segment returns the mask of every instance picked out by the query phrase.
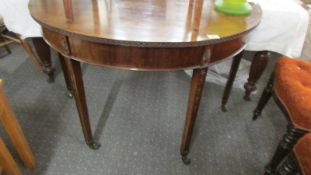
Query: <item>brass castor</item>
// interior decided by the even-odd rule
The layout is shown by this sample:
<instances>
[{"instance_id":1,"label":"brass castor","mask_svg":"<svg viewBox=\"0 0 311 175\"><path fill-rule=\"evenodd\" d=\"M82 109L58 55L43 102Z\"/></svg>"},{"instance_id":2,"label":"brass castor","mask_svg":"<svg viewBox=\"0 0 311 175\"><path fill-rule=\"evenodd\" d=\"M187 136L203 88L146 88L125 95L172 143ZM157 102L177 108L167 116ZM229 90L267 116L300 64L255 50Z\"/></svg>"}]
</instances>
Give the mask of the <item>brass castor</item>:
<instances>
[{"instance_id":1,"label":"brass castor","mask_svg":"<svg viewBox=\"0 0 311 175\"><path fill-rule=\"evenodd\" d=\"M226 105L222 105L221 108L222 112L227 112L227 108Z\"/></svg>"},{"instance_id":2,"label":"brass castor","mask_svg":"<svg viewBox=\"0 0 311 175\"><path fill-rule=\"evenodd\" d=\"M182 160L185 165L189 165L191 163L191 159L190 159L186 156L182 156Z\"/></svg>"},{"instance_id":3,"label":"brass castor","mask_svg":"<svg viewBox=\"0 0 311 175\"><path fill-rule=\"evenodd\" d=\"M92 143L86 144L93 150L98 150L99 149L101 145L99 143L95 142L90 142Z\"/></svg>"},{"instance_id":4,"label":"brass castor","mask_svg":"<svg viewBox=\"0 0 311 175\"><path fill-rule=\"evenodd\" d=\"M253 118L251 119L256 120L261 114L261 112L255 110L253 113Z\"/></svg>"},{"instance_id":5,"label":"brass castor","mask_svg":"<svg viewBox=\"0 0 311 175\"><path fill-rule=\"evenodd\" d=\"M69 98L73 98L73 95L71 91L69 91L68 90L67 95Z\"/></svg>"}]
</instances>

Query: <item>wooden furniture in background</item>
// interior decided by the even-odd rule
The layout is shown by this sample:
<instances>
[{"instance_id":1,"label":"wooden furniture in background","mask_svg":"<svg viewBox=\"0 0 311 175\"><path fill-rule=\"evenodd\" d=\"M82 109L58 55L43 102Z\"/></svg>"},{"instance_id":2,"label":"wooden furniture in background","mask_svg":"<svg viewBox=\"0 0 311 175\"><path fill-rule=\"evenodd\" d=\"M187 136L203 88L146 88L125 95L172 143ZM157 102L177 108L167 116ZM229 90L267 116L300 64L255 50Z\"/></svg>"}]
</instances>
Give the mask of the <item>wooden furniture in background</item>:
<instances>
[{"instance_id":1,"label":"wooden furniture in background","mask_svg":"<svg viewBox=\"0 0 311 175\"><path fill-rule=\"evenodd\" d=\"M38 68L48 75L48 82L53 82L54 80L54 70L52 67L51 57L50 53L50 49L48 45L44 42L42 38L38 38L24 39L19 35L18 34L7 31L2 18L0 15L0 48L2 47L6 50L8 54L11 54L11 51L9 47L9 44L16 43L20 44L29 55L32 59L34 63L38 66ZM37 52L37 54L34 52L28 40L32 40L34 46Z\"/></svg>"},{"instance_id":2,"label":"wooden furniture in background","mask_svg":"<svg viewBox=\"0 0 311 175\"><path fill-rule=\"evenodd\" d=\"M10 139L20 158L24 164L27 168L32 169L35 167L36 163L35 159L33 155L21 128L18 122L14 113L11 108L9 103L3 91L2 87L3 83L1 79L0 82L0 122L6 131ZM20 174L20 173L13 159L10 155L3 142L0 137L0 165L8 175L15 175Z\"/></svg>"},{"instance_id":3,"label":"wooden furniture in background","mask_svg":"<svg viewBox=\"0 0 311 175\"><path fill-rule=\"evenodd\" d=\"M181 1L168 1L162 0L146 2L142 0L133 1L127 0L117 0L104 2L100 1L78 0L74 1L68 0L30 0L29 8L32 16L42 27L44 39L56 50L62 55L61 60L66 80L70 80L67 86L74 94L86 143L93 149L98 149L99 145L93 138L86 101L80 63L83 62L104 67L133 70L148 71L171 71L192 69L193 73L189 95L188 104L182 141L180 152L184 163L189 163L188 156L191 138L198 110L207 72L209 66L230 58L235 57L239 63L240 53L245 47L244 36L259 24L261 17L261 10L258 5L254 5L252 14L248 17L242 16L229 16L214 11L212 1L197 0ZM228 83L226 88L224 102L228 97L233 83ZM238 64L234 64L231 72L236 73L235 69Z\"/></svg>"},{"instance_id":4,"label":"wooden furniture in background","mask_svg":"<svg viewBox=\"0 0 311 175\"><path fill-rule=\"evenodd\" d=\"M256 84L258 80L259 80L267 66L269 60L270 54L268 51L258 51L260 52L256 52L252 60L250 69L249 76L247 81L244 85L245 90L245 94L244 99L248 101L250 100L251 91L252 92L256 90Z\"/></svg>"},{"instance_id":5,"label":"wooden furniture in background","mask_svg":"<svg viewBox=\"0 0 311 175\"><path fill-rule=\"evenodd\" d=\"M283 138L280 142L272 159L266 167L265 174L273 174L282 160L289 154L293 147L300 138L311 131L311 109L310 111L311 97L310 89L311 81L311 62L306 61L284 57L279 59L276 65L274 74L272 74L270 79L266 87L254 112L253 119L256 120L261 114L263 109L267 103L269 99L273 96L276 102L282 111L285 115L288 122L287 131Z\"/></svg>"},{"instance_id":6,"label":"wooden furniture in background","mask_svg":"<svg viewBox=\"0 0 311 175\"><path fill-rule=\"evenodd\" d=\"M6 51L8 55L9 53L10 55L11 51L8 45L12 43L13 41L4 40L6 39L4 38L3 38L1 34L5 29L4 22L3 23L3 19L0 15L0 48L4 48ZM7 55L1 55L1 57L5 56Z\"/></svg>"},{"instance_id":7,"label":"wooden furniture in background","mask_svg":"<svg viewBox=\"0 0 311 175\"><path fill-rule=\"evenodd\" d=\"M33 61L38 68L48 75L48 82L53 82L54 80L54 68L52 68L51 57L50 49L48 45L46 44L42 38L37 38L25 39L21 38L21 36L15 33L10 32L6 32L4 33L0 33L0 43L2 39L3 40L5 41L5 45L8 49L8 44L15 43L20 44L24 49L30 56ZM36 53L34 52L30 43L31 39L36 51Z\"/></svg>"},{"instance_id":8,"label":"wooden furniture in background","mask_svg":"<svg viewBox=\"0 0 311 175\"><path fill-rule=\"evenodd\" d=\"M12 156L9 151L5 144L1 138L0 136L0 166L2 166L6 175L20 175L22 174L17 164Z\"/></svg>"},{"instance_id":9,"label":"wooden furniture in background","mask_svg":"<svg viewBox=\"0 0 311 175\"><path fill-rule=\"evenodd\" d=\"M250 96L252 92L256 90L256 84L258 80L259 80L266 68L271 54L269 51L265 50L261 51L259 51L255 52L254 56L253 56L249 73L249 76L246 83L244 84L245 94L244 99L248 101L250 100ZM311 0L307 0L299 1L301 0L296 0L299 5L300 5L308 11L309 7L308 9L307 5L310 1Z\"/></svg>"},{"instance_id":10,"label":"wooden furniture in background","mask_svg":"<svg viewBox=\"0 0 311 175\"><path fill-rule=\"evenodd\" d=\"M7 54L5 55L1 55L1 57L3 57L7 55L11 54L11 51L8 45L12 43L13 43L13 41L7 40L0 34L0 48L4 48L6 50Z\"/></svg>"}]
</instances>

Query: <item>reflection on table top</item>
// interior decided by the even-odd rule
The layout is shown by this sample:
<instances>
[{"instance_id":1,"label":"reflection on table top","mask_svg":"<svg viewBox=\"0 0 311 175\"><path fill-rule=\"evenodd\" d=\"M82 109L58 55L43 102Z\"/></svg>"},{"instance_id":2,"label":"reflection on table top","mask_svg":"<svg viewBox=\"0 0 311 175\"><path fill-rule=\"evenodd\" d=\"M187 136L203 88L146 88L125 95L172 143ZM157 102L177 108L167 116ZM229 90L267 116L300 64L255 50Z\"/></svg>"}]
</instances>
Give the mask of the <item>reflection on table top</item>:
<instances>
[{"instance_id":1,"label":"reflection on table top","mask_svg":"<svg viewBox=\"0 0 311 175\"><path fill-rule=\"evenodd\" d=\"M253 5L253 13L249 16L230 16L216 12L213 6L214 2L211 0L72 0L73 20L66 19L63 0L30 0L29 8L32 15L41 25L68 34L75 34L105 42L104 40L114 40L128 42L170 43L176 44L197 43L206 44L212 40L231 38L242 33L247 32L255 27L259 24L261 16L261 8L257 5Z\"/></svg>"}]
</instances>

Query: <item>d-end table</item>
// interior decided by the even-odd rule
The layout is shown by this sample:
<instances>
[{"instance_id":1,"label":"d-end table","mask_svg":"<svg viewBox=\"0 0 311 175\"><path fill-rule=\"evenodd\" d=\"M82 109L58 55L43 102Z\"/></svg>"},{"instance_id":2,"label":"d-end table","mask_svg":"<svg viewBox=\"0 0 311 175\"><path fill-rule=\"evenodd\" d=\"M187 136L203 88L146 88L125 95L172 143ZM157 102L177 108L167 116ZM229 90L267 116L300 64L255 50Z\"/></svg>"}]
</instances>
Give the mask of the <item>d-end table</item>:
<instances>
[{"instance_id":1,"label":"d-end table","mask_svg":"<svg viewBox=\"0 0 311 175\"><path fill-rule=\"evenodd\" d=\"M80 62L111 68L146 71L172 71L189 69L193 70L187 110L180 152L184 163L191 163L187 157L192 134L208 69L210 65L235 57L231 71L232 75L227 85L223 101L227 100L233 81L245 44L245 36L260 23L261 15L261 8L257 5L253 5L253 10L250 16L230 16L216 12L212 0L87 0L30 0L29 8L32 16L42 27L44 40L53 48L60 53L63 70L68 89L74 95L86 143L93 149L99 149L99 144L94 141L91 130L81 71Z\"/></svg>"}]
</instances>

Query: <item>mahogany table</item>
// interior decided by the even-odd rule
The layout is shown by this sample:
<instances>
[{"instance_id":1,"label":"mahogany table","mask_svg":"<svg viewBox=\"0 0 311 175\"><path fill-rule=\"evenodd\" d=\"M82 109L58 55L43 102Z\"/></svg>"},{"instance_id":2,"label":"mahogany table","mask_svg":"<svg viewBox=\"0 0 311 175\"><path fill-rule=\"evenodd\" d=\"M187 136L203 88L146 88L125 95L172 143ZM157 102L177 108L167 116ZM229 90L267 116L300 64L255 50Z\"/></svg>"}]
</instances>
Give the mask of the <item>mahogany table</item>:
<instances>
[{"instance_id":1,"label":"mahogany table","mask_svg":"<svg viewBox=\"0 0 311 175\"><path fill-rule=\"evenodd\" d=\"M106 67L122 69L146 71L171 71L189 69L193 69L188 105L180 152L185 163L189 163L188 154L191 137L207 72L209 66L235 56L231 73L231 78L227 85L223 101L227 100L232 84L245 44L245 36L260 23L261 15L261 8L257 5L253 5L253 13L249 16L229 16L214 11L213 0L91 0L30 0L29 8L32 16L42 27L44 38L49 45L61 54L61 61L68 90L73 92L77 107L86 143L93 149L99 149L99 144L94 141L91 130L81 71L80 62Z\"/></svg>"}]
</instances>

